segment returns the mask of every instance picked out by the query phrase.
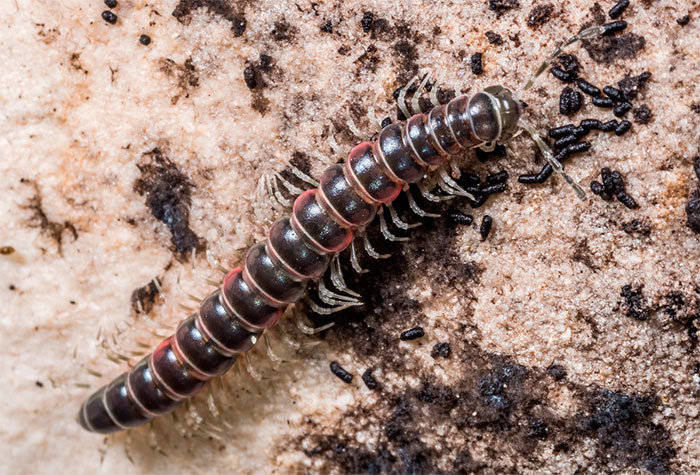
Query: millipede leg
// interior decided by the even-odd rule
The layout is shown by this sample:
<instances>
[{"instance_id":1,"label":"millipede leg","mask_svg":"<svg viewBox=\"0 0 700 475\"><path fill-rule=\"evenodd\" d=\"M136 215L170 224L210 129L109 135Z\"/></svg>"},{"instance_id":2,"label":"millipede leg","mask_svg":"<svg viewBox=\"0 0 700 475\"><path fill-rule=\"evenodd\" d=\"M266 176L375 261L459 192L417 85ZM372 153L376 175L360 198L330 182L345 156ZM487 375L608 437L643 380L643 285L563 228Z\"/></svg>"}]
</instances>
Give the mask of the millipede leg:
<instances>
[{"instance_id":1,"label":"millipede leg","mask_svg":"<svg viewBox=\"0 0 700 475\"><path fill-rule=\"evenodd\" d=\"M393 234L388 228L385 217L384 218L384 213L379 213L380 225L380 230L383 236L388 240L396 242L407 241L411 239L407 237L399 237Z\"/></svg>"},{"instance_id":2,"label":"millipede leg","mask_svg":"<svg viewBox=\"0 0 700 475\"><path fill-rule=\"evenodd\" d=\"M124 447L124 453L126 457L130 462L133 466L134 465L134 461L131 452L131 448L133 441L131 432L133 431L128 430L126 432L123 449Z\"/></svg>"},{"instance_id":3,"label":"millipede leg","mask_svg":"<svg viewBox=\"0 0 700 475\"><path fill-rule=\"evenodd\" d=\"M408 223L401 220L393 206L391 204L386 207L390 210L389 211L392 221L399 229L407 230L418 227L422 225L420 222L416 223Z\"/></svg>"},{"instance_id":4,"label":"millipede leg","mask_svg":"<svg viewBox=\"0 0 700 475\"><path fill-rule=\"evenodd\" d=\"M352 118L348 116L346 123L350 131L361 141L366 141L367 137L365 134L363 134L355 124Z\"/></svg>"},{"instance_id":5,"label":"millipede leg","mask_svg":"<svg viewBox=\"0 0 700 475\"><path fill-rule=\"evenodd\" d=\"M332 283L338 290L343 291L357 298L361 298L361 295L348 287L344 279L339 255L336 254L331 261L330 269L331 269L330 274Z\"/></svg>"},{"instance_id":6,"label":"millipede leg","mask_svg":"<svg viewBox=\"0 0 700 475\"><path fill-rule=\"evenodd\" d=\"M354 269L356 273L361 274L368 272L368 270L361 267L358 257L355 243L357 242L354 239L351 245L351 255L350 259L352 268Z\"/></svg>"},{"instance_id":7,"label":"millipede leg","mask_svg":"<svg viewBox=\"0 0 700 475\"><path fill-rule=\"evenodd\" d=\"M363 232L362 236L365 252L371 257L375 259L383 259L388 258L392 255L388 254L381 254L376 251L372 246L367 237Z\"/></svg>"},{"instance_id":8,"label":"millipede leg","mask_svg":"<svg viewBox=\"0 0 700 475\"><path fill-rule=\"evenodd\" d=\"M353 303L358 304L362 302L353 297L343 295L332 291L327 287L323 278L320 278L318 282L319 297L326 303L330 305L335 305L349 303Z\"/></svg>"},{"instance_id":9,"label":"millipede leg","mask_svg":"<svg viewBox=\"0 0 700 475\"><path fill-rule=\"evenodd\" d=\"M436 82L432 87L429 95L430 101L433 107L436 107L440 105L438 98L437 93L439 87ZM462 94L460 94L456 97L458 97Z\"/></svg>"},{"instance_id":10,"label":"millipede leg","mask_svg":"<svg viewBox=\"0 0 700 475\"><path fill-rule=\"evenodd\" d=\"M443 190L445 187L453 192L450 194L454 194L466 197L473 201L476 201L476 198L470 193L465 190L456 182L452 179L444 168L440 168L439 173L438 184L444 185Z\"/></svg>"},{"instance_id":11,"label":"millipede leg","mask_svg":"<svg viewBox=\"0 0 700 475\"><path fill-rule=\"evenodd\" d=\"M438 218L442 215L439 214L426 212L417 204L410 188L406 192L410 208L416 215L420 217L425 217Z\"/></svg>"},{"instance_id":12,"label":"millipede leg","mask_svg":"<svg viewBox=\"0 0 700 475\"><path fill-rule=\"evenodd\" d=\"M431 76L431 72L427 73L412 97L411 103L412 109L414 114L418 114L423 112L419 101L420 97L422 94L425 87Z\"/></svg>"},{"instance_id":13,"label":"millipede leg","mask_svg":"<svg viewBox=\"0 0 700 475\"><path fill-rule=\"evenodd\" d=\"M397 100L399 108L406 118L411 117L411 115L406 105L405 98L407 92L411 87L419 78L417 75L411 79L407 85L402 88L400 92Z\"/></svg>"},{"instance_id":14,"label":"millipede leg","mask_svg":"<svg viewBox=\"0 0 700 475\"><path fill-rule=\"evenodd\" d=\"M315 188L319 187L319 182L295 166L290 166L290 172L296 176L296 177Z\"/></svg>"},{"instance_id":15,"label":"millipede leg","mask_svg":"<svg viewBox=\"0 0 700 475\"><path fill-rule=\"evenodd\" d=\"M354 303L345 303L341 305L334 307L321 307L308 296L304 296L304 300L315 313L322 315L327 315L341 311L351 307L356 306L363 305L362 302Z\"/></svg>"},{"instance_id":16,"label":"millipede leg","mask_svg":"<svg viewBox=\"0 0 700 475\"><path fill-rule=\"evenodd\" d=\"M434 194L430 192L424 183L420 183L418 186L422 196L429 201L436 202L446 201L454 198L454 196L445 196L441 197Z\"/></svg>"},{"instance_id":17,"label":"millipede leg","mask_svg":"<svg viewBox=\"0 0 700 475\"><path fill-rule=\"evenodd\" d=\"M279 184L277 176L280 174L276 174L272 179L272 185L273 189L274 197L280 204L286 208L291 208L293 204L293 201L283 196L279 188Z\"/></svg>"},{"instance_id":18,"label":"millipede leg","mask_svg":"<svg viewBox=\"0 0 700 475\"><path fill-rule=\"evenodd\" d=\"M294 185L283 177L280 173L276 173L275 178L280 181L290 194L297 196L303 193L305 190Z\"/></svg>"},{"instance_id":19,"label":"millipede leg","mask_svg":"<svg viewBox=\"0 0 700 475\"><path fill-rule=\"evenodd\" d=\"M334 165L336 162L331 159L331 158L316 150L311 150L310 154L317 158L322 164L326 165L326 167Z\"/></svg>"},{"instance_id":20,"label":"millipede leg","mask_svg":"<svg viewBox=\"0 0 700 475\"><path fill-rule=\"evenodd\" d=\"M378 130L382 130L382 125L381 127L382 121L376 116L375 108L377 101L382 93L378 93L375 97L373 102L368 107L368 116L371 122Z\"/></svg>"},{"instance_id":21,"label":"millipede leg","mask_svg":"<svg viewBox=\"0 0 700 475\"><path fill-rule=\"evenodd\" d=\"M245 369L255 382L261 382L263 379L262 375L256 371L252 363L249 353L244 353L245 365Z\"/></svg>"},{"instance_id":22,"label":"millipede leg","mask_svg":"<svg viewBox=\"0 0 700 475\"><path fill-rule=\"evenodd\" d=\"M304 334L309 336L317 334L321 332L330 328L335 325L335 322L331 322L322 326L318 327L311 327L307 325L302 321L302 317L300 313L295 313L295 323L298 329Z\"/></svg>"},{"instance_id":23,"label":"millipede leg","mask_svg":"<svg viewBox=\"0 0 700 475\"><path fill-rule=\"evenodd\" d=\"M338 144L333 135L334 134L330 134L327 140L328 143L330 147L336 155L340 156L344 156L345 154L342 149Z\"/></svg>"}]
</instances>

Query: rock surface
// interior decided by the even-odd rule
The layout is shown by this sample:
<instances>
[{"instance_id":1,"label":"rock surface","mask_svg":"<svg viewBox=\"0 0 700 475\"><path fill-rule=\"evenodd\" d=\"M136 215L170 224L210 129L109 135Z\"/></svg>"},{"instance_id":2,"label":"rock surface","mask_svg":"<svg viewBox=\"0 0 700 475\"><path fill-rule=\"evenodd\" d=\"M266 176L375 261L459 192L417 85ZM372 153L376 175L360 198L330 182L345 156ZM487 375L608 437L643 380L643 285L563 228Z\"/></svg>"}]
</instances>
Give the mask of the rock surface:
<instances>
[{"instance_id":1,"label":"rock surface","mask_svg":"<svg viewBox=\"0 0 700 475\"><path fill-rule=\"evenodd\" d=\"M507 156L480 163L471 151L456 159L454 168L484 176L507 169L508 189L475 210L459 199L441 208L446 218L429 221L404 245L386 246L395 256L385 261L362 260L371 271L360 278L345 275L365 297L365 307L341 314L315 347L286 351L279 333L271 333L272 348L296 359L273 368L262 343L252 356L252 370L265 378L257 383L242 371L213 386L219 417L212 417L206 391L188 409L146 428L108 438L84 432L73 419L84 397L128 367L115 356L125 354L132 363L186 315L187 295L209 292L204 279L218 279L216 263L231 268L279 214L258 190L261 179L294 163L316 177L324 165L314 152L331 155L330 136L347 152L357 140L345 125L348 118L369 134L374 129L368 111L373 104L379 118L397 117L392 93L418 73L431 71L446 97L454 90L470 94L495 83L517 89L557 43L590 24L605 22L611 3L502 1L444 2L228 2L224 0L120 1L106 22L103 2L14 0L0 3L0 61L4 85L0 89L0 209L0 291L5 309L0 336L6 373L0 397L1 436L7 473L244 472L469 472L572 473L578 471L700 472L700 355L696 346L700 319L699 236L686 226L686 206L698 185L692 166L700 144L700 13L687 2L633 1L622 16L630 25L620 35L570 48L580 64L578 75L600 88L622 82L635 105L651 112L624 135L592 133L590 150L567 161L566 170L587 188L605 166L620 171L638 210L593 196L581 203L556 175L540 185L522 185L514 178L544 165L523 135L507 142ZM524 99L527 120L541 130L586 118L613 119L612 110L595 108L584 94L582 109L565 118L557 111L563 84L548 73ZM483 242L477 228L449 219L458 213L493 217L493 229ZM330 360L357 376L349 386L329 372ZM426 334L417 340L399 341L400 333L420 325ZM285 322L286 333L303 345L314 343ZM482 63L477 76L469 61L479 52ZM647 71L652 77L642 86L632 79ZM369 368L376 387L360 378ZM192 437L193 426L201 415L206 421Z\"/></svg>"}]
</instances>

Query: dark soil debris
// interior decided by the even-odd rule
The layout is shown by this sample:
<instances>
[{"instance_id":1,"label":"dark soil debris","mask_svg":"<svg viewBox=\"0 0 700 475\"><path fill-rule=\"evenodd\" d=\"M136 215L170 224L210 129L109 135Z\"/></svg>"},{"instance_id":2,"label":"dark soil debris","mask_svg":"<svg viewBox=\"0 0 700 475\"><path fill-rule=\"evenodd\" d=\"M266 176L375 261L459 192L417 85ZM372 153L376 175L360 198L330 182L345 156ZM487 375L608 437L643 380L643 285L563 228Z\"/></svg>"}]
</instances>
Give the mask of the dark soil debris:
<instances>
[{"instance_id":1,"label":"dark soil debris","mask_svg":"<svg viewBox=\"0 0 700 475\"><path fill-rule=\"evenodd\" d=\"M155 148L144 155L142 163L138 165L141 175L134 185L134 189L138 194L146 197L146 204L155 218L164 223L171 232L171 241L174 247L174 251L182 258L187 258L191 250L203 250L204 242L189 228L189 210L191 203L191 191L193 186L188 179L159 149Z\"/></svg>"},{"instance_id":2,"label":"dark soil debris","mask_svg":"<svg viewBox=\"0 0 700 475\"><path fill-rule=\"evenodd\" d=\"M535 28L540 26L546 23L551 19L554 9L554 5L550 3L546 3L544 4L537 4L533 7L528 16L527 23L530 28Z\"/></svg>"},{"instance_id":3,"label":"dark soil debris","mask_svg":"<svg viewBox=\"0 0 700 475\"><path fill-rule=\"evenodd\" d=\"M629 32L628 34L616 36L608 36L593 40L583 40L583 46L591 57L597 62L607 64L622 60L635 59L644 48L646 43L644 37Z\"/></svg>"},{"instance_id":4,"label":"dark soil debris","mask_svg":"<svg viewBox=\"0 0 700 475\"><path fill-rule=\"evenodd\" d=\"M496 33L492 31L486 31L485 35L490 44L498 46L503 44L503 39L501 35Z\"/></svg>"},{"instance_id":5,"label":"dark soil debris","mask_svg":"<svg viewBox=\"0 0 700 475\"><path fill-rule=\"evenodd\" d=\"M179 22L185 24L189 23L190 17L193 12L198 9L203 8L207 9L211 14L219 16L230 22L234 36L241 36L245 31L247 24L246 20L242 12L233 9L234 3L227 0L180 0L173 11L172 14Z\"/></svg>"},{"instance_id":6,"label":"dark soil debris","mask_svg":"<svg viewBox=\"0 0 700 475\"><path fill-rule=\"evenodd\" d=\"M138 288L133 291L131 295L131 304L132 312L138 315L149 314L152 310L159 293L158 285L154 282L157 278L150 281L147 285ZM159 280L157 284L161 284Z\"/></svg>"},{"instance_id":7,"label":"dark soil debris","mask_svg":"<svg viewBox=\"0 0 700 475\"><path fill-rule=\"evenodd\" d=\"M63 255L63 238L65 233L68 232L72 235L74 241L78 239L78 233L74 225L65 219L63 222L54 221L48 217L43 207L42 197L38 187L35 182L29 182L33 185L35 192L29 202L25 207L32 212L29 223L30 226L39 228L45 236L56 242L57 248L60 255Z\"/></svg>"},{"instance_id":8,"label":"dark soil debris","mask_svg":"<svg viewBox=\"0 0 700 475\"><path fill-rule=\"evenodd\" d=\"M626 315L640 321L644 321L648 319L650 315L650 309L643 294L643 286L635 286L628 284L623 287L620 294L624 299L623 307Z\"/></svg>"},{"instance_id":9,"label":"dark soil debris","mask_svg":"<svg viewBox=\"0 0 700 475\"><path fill-rule=\"evenodd\" d=\"M488 4L490 9L496 13L497 17L501 17L505 13L510 10L516 8L520 6L519 0L489 0Z\"/></svg>"}]
</instances>

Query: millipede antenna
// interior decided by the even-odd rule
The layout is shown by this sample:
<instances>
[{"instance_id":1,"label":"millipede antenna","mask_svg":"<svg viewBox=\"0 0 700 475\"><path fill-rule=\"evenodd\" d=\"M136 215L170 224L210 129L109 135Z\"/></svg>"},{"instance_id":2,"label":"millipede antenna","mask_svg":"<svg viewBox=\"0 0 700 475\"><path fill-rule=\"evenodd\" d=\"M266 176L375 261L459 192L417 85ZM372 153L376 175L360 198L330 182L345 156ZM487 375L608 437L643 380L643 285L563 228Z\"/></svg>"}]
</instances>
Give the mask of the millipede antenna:
<instances>
[{"instance_id":1,"label":"millipede antenna","mask_svg":"<svg viewBox=\"0 0 700 475\"><path fill-rule=\"evenodd\" d=\"M602 26L591 27L583 30L577 34L571 37L558 46L551 54L539 67L534 74L530 77L520 93L525 92L532 88L536 81L546 70L553 61L563 53L565 48L581 40L590 39L603 34L610 30L604 25Z\"/></svg>"},{"instance_id":2,"label":"millipede antenna","mask_svg":"<svg viewBox=\"0 0 700 475\"><path fill-rule=\"evenodd\" d=\"M564 171L562 165L554 156L551 149L547 144L535 130L532 126L521 120L520 125L531 137L537 145L545 159L552 167L554 171L561 175L564 179L574 190L578 198L585 202L586 199L586 194L582 188L575 182L573 178Z\"/></svg>"}]
</instances>

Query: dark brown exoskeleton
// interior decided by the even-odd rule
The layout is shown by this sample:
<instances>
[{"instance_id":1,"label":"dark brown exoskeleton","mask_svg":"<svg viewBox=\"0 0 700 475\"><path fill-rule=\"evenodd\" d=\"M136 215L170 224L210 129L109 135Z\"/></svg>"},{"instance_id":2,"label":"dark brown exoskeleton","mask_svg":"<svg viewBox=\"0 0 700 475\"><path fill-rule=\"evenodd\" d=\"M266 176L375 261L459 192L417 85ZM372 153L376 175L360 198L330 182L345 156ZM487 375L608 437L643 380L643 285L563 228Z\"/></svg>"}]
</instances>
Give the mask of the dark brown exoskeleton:
<instances>
[{"instance_id":1,"label":"dark brown exoskeleton","mask_svg":"<svg viewBox=\"0 0 700 475\"><path fill-rule=\"evenodd\" d=\"M291 216L279 219L271 227L268 239L253 246L247 253L244 264L227 273L220 288L205 298L196 313L181 322L175 332L133 368L90 396L79 411L78 420L86 430L101 433L110 433L144 424L155 417L169 412L202 389L209 380L226 372L240 354L249 351L261 337L262 333L276 324L287 307L303 297L309 283L318 279L326 272L332 257L347 248L353 240L373 219L383 205L389 205L408 184L420 182L452 156L467 149L508 140L522 127L531 134L555 170L561 173L561 166L533 129L522 122L520 103L509 90L501 86L492 86L470 97L460 96L423 114L412 115L405 123L393 123L383 128L374 142L364 142L352 149L345 163L332 165L324 171L318 188L304 192L295 199ZM605 26L587 29L566 42L565 46L577 40L605 33ZM560 46L532 78L538 77L561 51ZM564 175L580 196L584 193L568 176ZM447 186L468 196L456 183L450 182Z\"/></svg>"}]
</instances>

